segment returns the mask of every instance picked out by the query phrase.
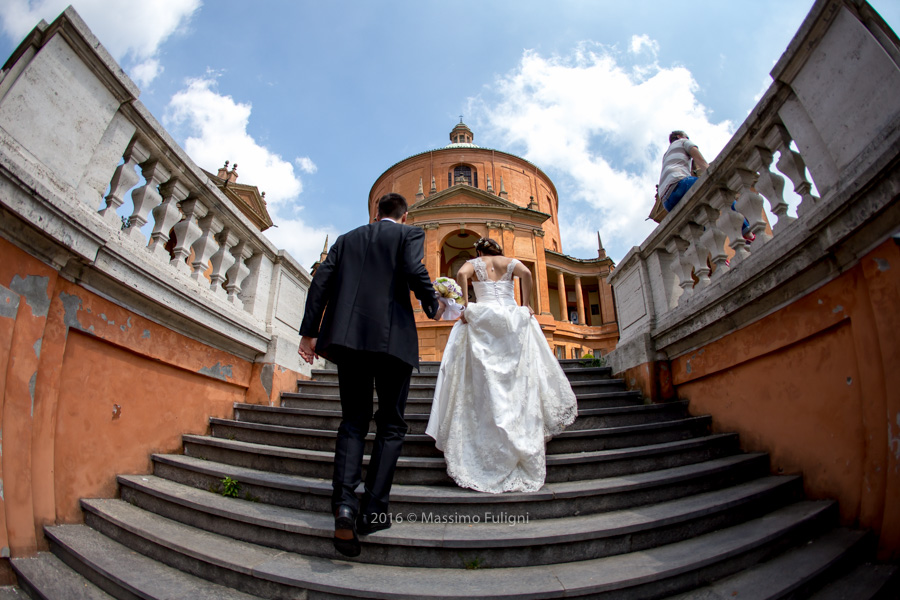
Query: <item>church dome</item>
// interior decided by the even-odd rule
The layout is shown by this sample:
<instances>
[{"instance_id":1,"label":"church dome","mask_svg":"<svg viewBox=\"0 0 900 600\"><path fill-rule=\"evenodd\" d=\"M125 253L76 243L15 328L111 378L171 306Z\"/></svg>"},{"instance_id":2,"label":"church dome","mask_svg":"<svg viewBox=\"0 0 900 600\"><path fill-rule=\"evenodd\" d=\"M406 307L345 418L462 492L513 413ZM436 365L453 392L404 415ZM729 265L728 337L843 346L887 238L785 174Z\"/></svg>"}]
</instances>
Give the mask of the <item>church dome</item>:
<instances>
[{"instance_id":1,"label":"church dome","mask_svg":"<svg viewBox=\"0 0 900 600\"><path fill-rule=\"evenodd\" d=\"M450 133L450 137L451 143L445 147L448 148L480 148L473 143L474 135L470 128L462 122L462 117L460 117L460 123L456 125Z\"/></svg>"}]
</instances>

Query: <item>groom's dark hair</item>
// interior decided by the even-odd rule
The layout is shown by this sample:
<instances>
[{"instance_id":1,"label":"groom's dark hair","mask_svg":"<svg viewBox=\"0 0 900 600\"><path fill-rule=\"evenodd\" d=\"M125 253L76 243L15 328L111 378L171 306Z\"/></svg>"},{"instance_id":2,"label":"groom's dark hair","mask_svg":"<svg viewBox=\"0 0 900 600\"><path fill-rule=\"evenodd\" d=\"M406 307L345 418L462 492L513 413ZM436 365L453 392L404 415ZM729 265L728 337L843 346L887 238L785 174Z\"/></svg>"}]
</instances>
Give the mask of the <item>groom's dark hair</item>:
<instances>
[{"instance_id":1,"label":"groom's dark hair","mask_svg":"<svg viewBox=\"0 0 900 600\"><path fill-rule=\"evenodd\" d=\"M388 193L380 198L378 202L378 216L394 219L399 219L408 212L408 204L405 198L401 195L397 193Z\"/></svg>"}]
</instances>

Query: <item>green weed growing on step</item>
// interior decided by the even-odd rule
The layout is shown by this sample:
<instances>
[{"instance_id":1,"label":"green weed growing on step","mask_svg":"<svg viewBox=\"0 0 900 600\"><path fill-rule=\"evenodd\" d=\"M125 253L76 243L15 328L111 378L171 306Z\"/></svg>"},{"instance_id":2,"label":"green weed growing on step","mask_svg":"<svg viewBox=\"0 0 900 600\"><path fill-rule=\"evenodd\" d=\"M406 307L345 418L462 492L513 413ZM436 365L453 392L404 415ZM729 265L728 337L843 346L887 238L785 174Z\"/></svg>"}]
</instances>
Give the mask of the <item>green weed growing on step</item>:
<instances>
[{"instance_id":1,"label":"green weed growing on step","mask_svg":"<svg viewBox=\"0 0 900 600\"><path fill-rule=\"evenodd\" d=\"M236 480L226 476L222 481L222 489L221 493L223 496L237 498L240 492L241 484Z\"/></svg>"},{"instance_id":2,"label":"green weed growing on step","mask_svg":"<svg viewBox=\"0 0 900 600\"><path fill-rule=\"evenodd\" d=\"M484 564L484 559L480 557L476 557L469 560L464 560L464 565L467 570L476 570L481 568Z\"/></svg>"},{"instance_id":3,"label":"green weed growing on step","mask_svg":"<svg viewBox=\"0 0 900 600\"><path fill-rule=\"evenodd\" d=\"M583 356L581 361L581 365L585 367L601 367L606 366L606 361L604 357L595 357L593 354L589 353Z\"/></svg>"},{"instance_id":4,"label":"green weed growing on step","mask_svg":"<svg viewBox=\"0 0 900 600\"><path fill-rule=\"evenodd\" d=\"M260 497L254 495L249 492L245 492L244 498L249 501L254 502L260 502Z\"/></svg>"}]
</instances>

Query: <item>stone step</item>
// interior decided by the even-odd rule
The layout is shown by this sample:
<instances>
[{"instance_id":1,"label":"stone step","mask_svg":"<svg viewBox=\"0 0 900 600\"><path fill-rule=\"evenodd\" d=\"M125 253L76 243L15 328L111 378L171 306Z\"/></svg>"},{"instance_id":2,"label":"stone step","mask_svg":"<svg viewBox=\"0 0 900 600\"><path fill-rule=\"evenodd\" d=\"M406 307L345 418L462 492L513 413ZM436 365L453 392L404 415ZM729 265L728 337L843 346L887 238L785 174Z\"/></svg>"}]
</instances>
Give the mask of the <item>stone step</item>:
<instances>
[{"instance_id":1,"label":"stone step","mask_svg":"<svg viewBox=\"0 0 900 600\"><path fill-rule=\"evenodd\" d=\"M687 439L708 434L712 419L706 416L611 428L580 430L567 430L554 437L547 445L547 454L555 454L591 451L647 445L657 443ZM282 447L322 451L334 451L337 430L312 429L253 423L216 418L210 418L211 434L214 437ZM411 457L441 457L442 453L435 447L433 438L423 433L406 435L403 447L403 455ZM370 452L376 434L370 431L366 438L366 453Z\"/></svg>"},{"instance_id":2,"label":"stone step","mask_svg":"<svg viewBox=\"0 0 900 600\"><path fill-rule=\"evenodd\" d=\"M577 419L567 430L606 428L660 422L681 418L687 415L687 402L673 402L672 403L626 406L607 408L581 409ZM242 422L314 429L337 430L341 420L341 410L323 410L281 407L234 403L234 419ZM429 417L428 413L415 414L407 412L405 419L410 428L408 434L424 434ZM374 431L374 420L370 430Z\"/></svg>"},{"instance_id":3,"label":"stone step","mask_svg":"<svg viewBox=\"0 0 900 600\"><path fill-rule=\"evenodd\" d=\"M588 380L569 382L577 397L597 393L620 392L626 391L624 381L620 379L590 379ZM285 393L285 397L291 398L295 395L301 397L332 397L339 398L339 383L335 381L328 381L311 380L298 382L297 392ZM434 394L436 380L427 384L414 382L410 384L408 399L432 399ZM373 397L377 399L377 394L373 389Z\"/></svg>"},{"instance_id":4,"label":"stone step","mask_svg":"<svg viewBox=\"0 0 900 600\"><path fill-rule=\"evenodd\" d=\"M756 566L702 588L678 595L667 600L729 600L733 599L750 600L779 600L787 598L810 598L810 593L832 577L834 572L844 570L848 564L855 564L862 556L871 552L873 545L873 536L862 531L838 528L826 533ZM854 588L851 595L845 596L846 600L860 600L872 598L872 594L866 594L863 589Z\"/></svg>"},{"instance_id":5,"label":"stone step","mask_svg":"<svg viewBox=\"0 0 900 600\"><path fill-rule=\"evenodd\" d=\"M657 598L691 589L750 567L764 557L809 539L810 532L833 525L837 518L836 503L826 501L794 503L757 519L669 545L609 557L547 566L487 569L395 567L300 555L243 542L203 531L159 516L118 500L89 500L85 502L86 522L106 535L160 561L256 595L271 598L301 598L304 591L310 591L310 598L340 597L418 600L443 598L526 599L561 597ZM364 542L363 554L370 553L369 544Z\"/></svg>"},{"instance_id":6,"label":"stone step","mask_svg":"<svg viewBox=\"0 0 900 600\"><path fill-rule=\"evenodd\" d=\"M802 496L802 484L799 477L769 476L724 489L631 510L553 519L533 519L527 514L513 514L504 510L470 517L450 516L446 520L427 513L399 519L390 529L366 537L372 550L357 560L386 565L437 568L464 568L467 562L478 559L485 568L514 567L585 560L651 548L741 523L797 500ZM332 515L269 505L200 490L153 476L118 476L122 500L162 516L237 539L310 556L331 557L335 555L331 540L334 521Z\"/></svg>"},{"instance_id":7,"label":"stone step","mask_svg":"<svg viewBox=\"0 0 900 600\"><path fill-rule=\"evenodd\" d=\"M60 525L45 528L45 534L53 550L75 569L108 591L112 596L104 594L102 598L109 599L113 597L125 599L138 598L149 600L189 599L194 600L258 600L258 598L189 574L152 559L139 552L141 548L129 548L84 525ZM47 597L56 600L82 598L76 595L61 594Z\"/></svg>"},{"instance_id":8,"label":"stone step","mask_svg":"<svg viewBox=\"0 0 900 600\"><path fill-rule=\"evenodd\" d=\"M736 434L715 434L698 438L631 448L552 455L547 456L547 482L574 481L640 473L686 465L738 453L738 439ZM184 454L198 458L266 471L326 479L332 476L333 452L305 450L250 443L207 436L183 435ZM400 456L393 481L398 484L454 484L447 474L443 458Z\"/></svg>"},{"instance_id":9,"label":"stone step","mask_svg":"<svg viewBox=\"0 0 900 600\"><path fill-rule=\"evenodd\" d=\"M611 368L607 367L582 367L574 366L564 370L570 381L579 381L610 378L612 374ZM324 369L313 369L311 373L312 381L329 382L338 382L336 370ZM438 375L438 369L433 371L418 373L414 370L411 376L411 382L414 383L434 384ZM296 384L301 385L310 381L308 380L298 380Z\"/></svg>"},{"instance_id":10,"label":"stone step","mask_svg":"<svg viewBox=\"0 0 900 600\"><path fill-rule=\"evenodd\" d=\"M615 407L640 405L645 404L639 391L627 391L588 393L576 392L579 409L611 408ZM281 396L281 405L284 407L321 410L341 410L339 394L303 394L283 392ZM426 414L430 412L433 397L423 398L409 397L405 411L410 414ZM373 405L377 410L377 398Z\"/></svg>"},{"instance_id":11,"label":"stone step","mask_svg":"<svg viewBox=\"0 0 900 600\"><path fill-rule=\"evenodd\" d=\"M857 566L849 572L810 596L808 600L897 600L900 596L900 566L893 564L878 564L866 563Z\"/></svg>"},{"instance_id":12,"label":"stone step","mask_svg":"<svg viewBox=\"0 0 900 600\"><path fill-rule=\"evenodd\" d=\"M18 587L14 586L0 586L0 600L33 600L34 597L28 595Z\"/></svg>"},{"instance_id":13,"label":"stone step","mask_svg":"<svg viewBox=\"0 0 900 600\"><path fill-rule=\"evenodd\" d=\"M54 555L48 552L39 552L35 556L27 558L16 558L9 560L16 575L19 585L24 592L18 591L18 595L0 596L0 600L11 598L42 600L115 600L112 596L75 571Z\"/></svg>"},{"instance_id":14,"label":"stone step","mask_svg":"<svg viewBox=\"0 0 900 600\"><path fill-rule=\"evenodd\" d=\"M395 515L421 514L425 513L441 516L458 515L471 516L504 511L510 514L526 514L535 519L575 516L637 507L719 489L769 474L768 455L761 453L734 455L689 465L640 474L574 482L547 483L539 492L524 493L486 494L451 486L424 486L394 485L391 494L391 508ZM331 479L312 478L267 472L180 455L153 455L154 475L203 490L221 490L224 477L238 481L241 487L239 497L275 505L330 514Z\"/></svg>"}]
</instances>

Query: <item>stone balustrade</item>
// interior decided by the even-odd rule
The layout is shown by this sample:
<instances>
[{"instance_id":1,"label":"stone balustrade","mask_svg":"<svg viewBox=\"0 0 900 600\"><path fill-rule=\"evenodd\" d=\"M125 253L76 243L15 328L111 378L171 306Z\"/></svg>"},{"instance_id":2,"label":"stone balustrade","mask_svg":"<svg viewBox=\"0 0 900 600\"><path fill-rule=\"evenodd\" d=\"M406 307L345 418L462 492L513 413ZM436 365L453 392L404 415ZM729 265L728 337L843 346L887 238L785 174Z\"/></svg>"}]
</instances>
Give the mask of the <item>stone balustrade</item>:
<instances>
[{"instance_id":1,"label":"stone balustrade","mask_svg":"<svg viewBox=\"0 0 900 600\"><path fill-rule=\"evenodd\" d=\"M139 91L71 8L51 25L40 24L9 59L0 75L0 173L7 189L0 201L12 219L4 219L4 233L71 277L183 333L251 361L263 359L299 371L303 370L296 356L297 333L310 277L308 272L286 253L276 248L185 153L138 99Z\"/></svg>"},{"instance_id":2,"label":"stone balustrade","mask_svg":"<svg viewBox=\"0 0 900 600\"><path fill-rule=\"evenodd\" d=\"M630 250L607 280L614 286L621 338L610 360L618 372L663 358L674 358L754 321L836 276L870 247L900 227L900 222L889 208L896 194L891 164L897 159L900 139L900 53L896 35L867 4L850 0L819 0L771 74L774 82L730 141L676 207L641 245ZM745 218L756 239L748 245L740 232Z\"/></svg>"}]
</instances>

